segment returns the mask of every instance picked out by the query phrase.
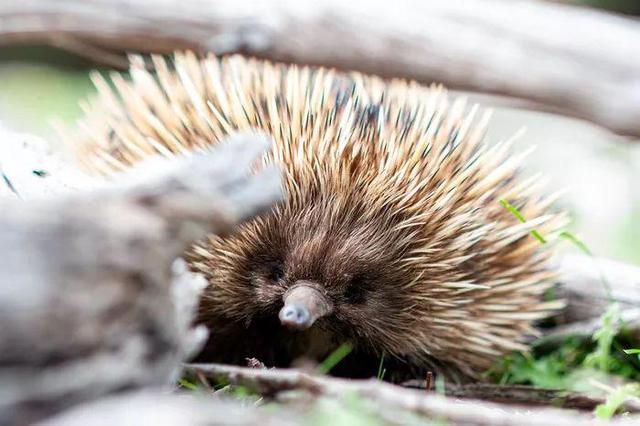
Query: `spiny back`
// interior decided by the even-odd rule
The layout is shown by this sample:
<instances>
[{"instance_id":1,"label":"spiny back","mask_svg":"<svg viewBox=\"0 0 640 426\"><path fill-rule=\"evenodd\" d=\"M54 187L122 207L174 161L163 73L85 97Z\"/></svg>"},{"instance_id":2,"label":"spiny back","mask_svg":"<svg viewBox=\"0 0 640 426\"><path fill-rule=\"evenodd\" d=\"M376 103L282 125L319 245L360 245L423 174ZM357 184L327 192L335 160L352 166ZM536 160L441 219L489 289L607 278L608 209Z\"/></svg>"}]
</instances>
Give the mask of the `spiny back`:
<instances>
[{"instance_id":1,"label":"spiny back","mask_svg":"<svg viewBox=\"0 0 640 426\"><path fill-rule=\"evenodd\" d=\"M260 128L272 136L276 144L264 161L275 161L283 167L287 199L271 213L244 226L237 235L224 240L215 237L193 249L191 266L207 275L211 283L205 302L231 319L252 315L247 299L259 294L245 291L248 272L238 266L269 233L286 234L284 246L313 245L315 240L335 239L331 250L359 251L361 257L391 271L379 285L395 303L386 311L382 295L376 308L389 314L363 320L352 327L360 327L367 345L421 362L429 358L447 359L471 375L505 352L522 348L525 335L536 333L531 323L561 306L559 302L542 303L541 296L551 283L548 260L551 253L527 234L534 227L544 234L557 230L565 221L562 215L545 213L553 198L541 196L541 178L519 178L519 168L526 154L509 156L510 141L490 147L482 143L489 114L477 118L478 107L467 108L463 98L451 102L442 86L425 87L407 81L388 81L356 73L345 74L326 69L291 66L238 57L197 59L192 53L176 54L172 65L156 55L152 58L155 75L148 71L142 57L132 57L131 82L116 74L112 76L115 92L99 74L92 75L100 96L83 106L86 115L77 128L64 133L78 145L78 158L87 169L106 175L124 170L151 155L175 156L206 148L236 129ZM522 225L500 205L502 198L516 206L529 221ZM295 230L282 224L286 221L295 223Z\"/></svg>"}]
</instances>

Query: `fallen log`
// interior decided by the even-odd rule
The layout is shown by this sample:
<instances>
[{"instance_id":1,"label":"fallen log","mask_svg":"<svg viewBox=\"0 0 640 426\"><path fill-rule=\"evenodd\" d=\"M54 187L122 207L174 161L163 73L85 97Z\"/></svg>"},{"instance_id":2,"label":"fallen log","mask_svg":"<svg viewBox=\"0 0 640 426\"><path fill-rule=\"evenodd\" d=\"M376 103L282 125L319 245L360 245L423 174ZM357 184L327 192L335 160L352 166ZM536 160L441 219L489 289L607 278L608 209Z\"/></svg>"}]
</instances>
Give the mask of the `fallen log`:
<instances>
[{"instance_id":1,"label":"fallen log","mask_svg":"<svg viewBox=\"0 0 640 426\"><path fill-rule=\"evenodd\" d=\"M538 1L465 0L453 2L445 0L399 0L391 5L385 0L354 1L270 0L259 2L248 0L194 0L153 2L148 0L24 0L0 3L0 45L44 42L120 68L126 67L126 60L119 52L128 51L168 53L176 49L190 49L220 53L239 52L280 61L329 66L393 77L412 78L424 83L441 82L455 89L506 95L529 100L535 108L554 110L591 121L621 134L640 137L640 57L636 54L640 40L640 24L635 20L590 9Z\"/></svg>"},{"instance_id":2,"label":"fallen log","mask_svg":"<svg viewBox=\"0 0 640 426\"><path fill-rule=\"evenodd\" d=\"M638 328L638 309L640 305L640 267L612 260L592 257L584 255L565 255L562 259L560 265L561 276L558 291L558 296L567 300L567 306L562 315L563 321L567 324L579 322L585 322L593 325L593 321L605 312L612 302L618 303L630 325ZM582 326L583 330L588 332L591 326Z\"/></svg>"},{"instance_id":3,"label":"fallen log","mask_svg":"<svg viewBox=\"0 0 640 426\"><path fill-rule=\"evenodd\" d=\"M152 161L108 186L57 197L22 201L3 199L0 220L0 409L0 424L26 424L69 406L122 390L165 384L176 379L182 361L199 349L207 333L203 327L192 328L193 315L205 278L187 271L185 262L175 261L191 243L209 233L226 234L237 224L263 211L281 196L279 174L275 168L267 168L256 174L249 173L248 168L268 147L268 140L256 134L234 135L212 152L180 159Z\"/></svg>"}]
</instances>

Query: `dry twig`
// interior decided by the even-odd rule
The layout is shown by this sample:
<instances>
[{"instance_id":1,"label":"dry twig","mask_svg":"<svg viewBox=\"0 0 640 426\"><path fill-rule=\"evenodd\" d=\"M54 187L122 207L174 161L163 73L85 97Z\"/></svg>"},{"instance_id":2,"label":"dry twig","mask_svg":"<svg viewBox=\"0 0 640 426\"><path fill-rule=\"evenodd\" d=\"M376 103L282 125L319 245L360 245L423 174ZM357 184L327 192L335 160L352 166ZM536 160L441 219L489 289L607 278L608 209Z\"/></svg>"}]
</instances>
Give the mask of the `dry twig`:
<instances>
[{"instance_id":1,"label":"dry twig","mask_svg":"<svg viewBox=\"0 0 640 426\"><path fill-rule=\"evenodd\" d=\"M295 390L308 392L313 395L340 398L348 394L354 394L371 401L384 409L397 410L406 410L437 419L442 419L456 424L473 425L493 425L546 426L550 424L559 426L590 425L600 424L591 415L554 408L524 408L501 404L468 400L461 400L399 387L376 380L349 380L311 375L294 370L267 370L212 364L195 364L185 366L188 373L201 373L213 379L245 387L264 396L275 396L282 392ZM631 425L640 420L638 417L629 417L612 421L611 425Z\"/></svg>"}]
</instances>

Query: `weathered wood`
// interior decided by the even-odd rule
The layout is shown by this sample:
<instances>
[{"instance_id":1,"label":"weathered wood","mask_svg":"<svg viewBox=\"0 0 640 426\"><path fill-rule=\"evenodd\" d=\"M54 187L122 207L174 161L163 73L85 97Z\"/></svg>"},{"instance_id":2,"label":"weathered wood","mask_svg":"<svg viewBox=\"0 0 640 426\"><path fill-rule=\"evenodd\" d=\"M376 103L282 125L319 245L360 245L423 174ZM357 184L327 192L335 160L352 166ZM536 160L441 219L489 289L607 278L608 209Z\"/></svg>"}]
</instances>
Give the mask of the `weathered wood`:
<instances>
[{"instance_id":1,"label":"weathered wood","mask_svg":"<svg viewBox=\"0 0 640 426\"><path fill-rule=\"evenodd\" d=\"M191 392L187 395L174 395L155 389L134 392L130 392L77 406L43 422L39 426L94 426L117 425L151 425L155 426L196 425L221 425L252 426L258 424L264 426L284 426L304 424L297 412L290 410L269 410L250 404L243 404L237 401L225 400Z\"/></svg>"},{"instance_id":2,"label":"weathered wood","mask_svg":"<svg viewBox=\"0 0 640 426\"><path fill-rule=\"evenodd\" d=\"M52 148L47 141L33 135L15 132L5 127L0 122L0 199L4 197L15 199L29 199L58 196L80 190L92 188L98 185L97 181L66 162Z\"/></svg>"},{"instance_id":3,"label":"weathered wood","mask_svg":"<svg viewBox=\"0 0 640 426\"><path fill-rule=\"evenodd\" d=\"M632 333L640 339L640 267L611 260L583 255L574 255L568 254L562 258L559 267L561 275L556 290L556 297L564 299L568 305L556 318L557 326L545 329L543 339L537 342L551 347L562 343L569 337L590 339L595 331L602 327L602 316L614 303L618 304L620 316L626 331Z\"/></svg>"},{"instance_id":4,"label":"weathered wood","mask_svg":"<svg viewBox=\"0 0 640 426\"><path fill-rule=\"evenodd\" d=\"M612 260L591 257L584 255L565 255L561 261L560 267L561 273L559 292L558 296L566 299L568 304L562 315L566 323L571 323L584 321L589 322L603 314L612 301L618 302L622 311L627 313L627 320L634 323L640 304L640 267Z\"/></svg>"},{"instance_id":5,"label":"weathered wood","mask_svg":"<svg viewBox=\"0 0 640 426\"><path fill-rule=\"evenodd\" d=\"M398 0L391 5L385 0L328 1L300 0L268 0L257 2L250 0L185 0L181 2L140 0L25 0L0 4L0 45L22 42L48 42L121 67L123 61L107 49L164 52L187 48L222 53L238 51L276 60L359 70L388 77L405 77L428 83L436 80L453 88L510 95L530 100L545 109L558 109L569 115L590 120L622 134L640 137L640 56L636 53L640 42L640 26L637 21L589 9L538 1L464 0L453 2L446 0Z\"/></svg>"},{"instance_id":6,"label":"weathered wood","mask_svg":"<svg viewBox=\"0 0 640 426\"><path fill-rule=\"evenodd\" d=\"M503 385L487 383L478 383L461 385L445 383L445 395L458 398L475 399L497 402L510 405L543 406L584 410L593 410L600 404L604 403L605 399L592 396L585 394L558 389L541 388L525 385ZM423 380L410 380L401 385L405 387L415 389L434 390ZM623 410L636 413L640 411L640 404L630 401Z\"/></svg>"},{"instance_id":7,"label":"weathered wood","mask_svg":"<svg viewBox=\"0 0 640 426\"><path fill-rule=\"evenodd\" d=\"M594 332L602 327L602 321L600 317L596 317L586 320L571 322L565 325L558 326L548 330L544 336L544 342L549 343L555 342L562 343L568 337L574 336L586 338L591 338ZM620 319L623 322L625 329L635 334L640 340L640 309L628 309L620 312ZM569 299L570 303L573 300Z\"/></svg>"},{"instance_id":8,"label":"weathered wood","mask_svg":"<svg viewBox=\"0 0 640 426\"><path fill-rule=\"evenodd\" d=\"M269 147L266 137L248 133L234 136L213 151L184 158L151 161L107 186L87 192L30 201L3 200L0 221L0 398L0 424L25 423L61 408L123 389L164 384L176 379L180 363L198 349L207 335L203 327L192 328L193 313L205 278L187 271L185 262L175 261L193 241L210 233L225 234L236 224L266 209L281 196L279 174L275 168L267 168L256 174L249 173L248 168Z\"/></svg>"},{"instance_id":9,"label":"weathered wood","mask_svg":"<svg viewBox=\"0 0 640 426\"><path fill-rule=\"evenodd\" d=\"M210 378L245 387L262 395L273 396L291 390L304 391L316 396L326 396L340 398L347 394L357 395L368 400L373 400L380 411L406 410L454 424L485 426L490 425L547 426L551 424L558 426L590 425L603 424L593 419L593 415L554 408L525 408L495 403L449 398L430 392L422 392L396 386L376 380L346 380L312 375L294 370L257 369L210 364L186 365L186 371L193 373L199 372ZM636 415L610 422L614 425L632 425L640 420Z\"/></svg>"}]
</instances>

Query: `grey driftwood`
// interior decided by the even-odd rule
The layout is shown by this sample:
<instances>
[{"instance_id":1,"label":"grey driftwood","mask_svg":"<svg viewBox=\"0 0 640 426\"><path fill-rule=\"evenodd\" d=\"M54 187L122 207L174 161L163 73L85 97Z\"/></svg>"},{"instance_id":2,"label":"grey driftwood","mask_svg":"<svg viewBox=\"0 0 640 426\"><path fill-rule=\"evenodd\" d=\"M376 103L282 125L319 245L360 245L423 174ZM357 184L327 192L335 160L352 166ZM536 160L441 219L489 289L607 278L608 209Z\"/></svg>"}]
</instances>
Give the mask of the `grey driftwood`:
<instances>
[{"instance_id":1,"label":"grey driftwood","mask_svg":"<svg viewBox=\"0 0 640 426\"><path fill-rule=\"evenodd\" d=\"M249 167L268 148L268 139L257 134L234 135L214 151L171 161L155 159L118 181L90 191L80 191L62 196L28 200L2 199L0 220L0 424L26 424L66 407L118 391L167 384L175 380L180 371L180 362L189 357L206 337L206 330L200 327L192 328L193 313L205 278L187 271L186 264L178 259L190 243L208 233L225 234L237 224L271 206L281 195L279 172L271 166L254 175L248 172Z\"/></svg>"},{"instance_id":2,"label":"grey driftwood","mask_svg":"<svg viewBox=\"0 0 640 426\"><path fill-rule=\"evenodd\" d=\"M506 95L529 100L528 107L557 111L594 122L621 134L640 137L640 25L638 21L594 10L543 1L465 0L395 0L392 5L386 0L268 0L257 2L250 0L184 0L179 2L142 0L24 0L17 2L5 1L0 4L0 46L24 42L43 42L75 52L112 66L127 67L122 51L165 52L186 48L221 53L242 52L275 60L336 67L394 77L412 78L424 83L441 82L452 88Z\"/></svg>"}]
</instances>

